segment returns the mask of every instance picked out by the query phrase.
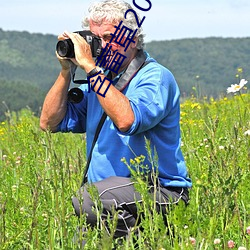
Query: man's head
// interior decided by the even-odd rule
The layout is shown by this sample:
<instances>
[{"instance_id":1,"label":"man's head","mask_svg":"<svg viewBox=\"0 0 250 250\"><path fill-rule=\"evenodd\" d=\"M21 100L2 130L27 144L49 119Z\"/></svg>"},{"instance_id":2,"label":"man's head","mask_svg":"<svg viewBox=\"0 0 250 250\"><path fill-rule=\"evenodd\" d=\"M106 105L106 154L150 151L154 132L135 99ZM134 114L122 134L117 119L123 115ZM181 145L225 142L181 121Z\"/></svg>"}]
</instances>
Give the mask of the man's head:
<instances>
[{"instance_id":1,"label":"man's head","mask_svg":"<svg viewBox=\"0 0 250 250\"><path fill-rule=\"evenodd\" d=\"M104 1L93 3L90 7L88 16L85 17L82 24L84 29L90 29L92 22L100 26L104 24L108 24L117 25L123 20L123 25L134 31L134 30L138 29L135 36L137 41L137 46L136 44L137 49L143 49L144 45L144 36L142 33L142 28L138 28L138 24L136 20L135 16L132 12L128 12L125 19L125 14L128 9L133 9L131 5L121 0L104 0ZM139 21L140 22L139 14L137 14Z\"/></svg>"}]
</instances>

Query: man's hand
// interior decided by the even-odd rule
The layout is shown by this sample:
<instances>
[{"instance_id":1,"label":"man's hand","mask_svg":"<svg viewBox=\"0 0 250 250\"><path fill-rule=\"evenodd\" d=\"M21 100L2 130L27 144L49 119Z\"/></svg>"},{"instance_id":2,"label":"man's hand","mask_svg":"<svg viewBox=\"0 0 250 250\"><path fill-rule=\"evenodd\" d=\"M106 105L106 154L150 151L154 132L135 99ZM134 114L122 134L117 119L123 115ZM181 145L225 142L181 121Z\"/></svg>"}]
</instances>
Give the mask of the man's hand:
<instances>
[{"instance_id":1,"label":"man's hand","mask_svg":"<svg viewBox=\"0 0 250 250\"><path fill-rule=\"evenodd\" d=\"M75 57L76 58L70 58L70 59L74 64L78 65L88 73L90 71L95 67L95 62L93 59L91 50L90 46L82 36L77 33L73 33L65 31L63 35L63 37L70 38L74 45Z\"/></svg>"},{"instance_id":2,"label":"man's hand","mask_svg":"<svg viewBox=\"0 0 250 250\"><path fill-rule=\"evenodd\" d=\"M73 58L69 59L71 58L60 57L56 51L56 55L62 67L62 70L65 71L70 71L70 69L75 67L78 66L79 66L76 60ZM67 38L69 37L64 34L58 36L58 40L62 40L69 39Z\"/></svg>"}]
</instances>

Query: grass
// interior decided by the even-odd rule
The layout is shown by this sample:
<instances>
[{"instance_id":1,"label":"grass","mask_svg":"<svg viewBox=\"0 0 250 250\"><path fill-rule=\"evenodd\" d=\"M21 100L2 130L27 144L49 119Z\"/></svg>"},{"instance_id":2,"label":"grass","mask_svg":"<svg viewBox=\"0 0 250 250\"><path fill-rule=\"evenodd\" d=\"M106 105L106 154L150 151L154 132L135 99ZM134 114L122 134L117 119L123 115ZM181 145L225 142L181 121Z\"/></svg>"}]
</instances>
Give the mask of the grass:
<instances>
[{"instance_id":1,"label":"grass","mask_svg":"<svg viewBox=\"0 0 250 250\"><path fill-rule=\"evenodd\" d=\"M250 236L245 232L250 223L250 135L248 135L250 128L250 94L244 94L218 100L208 99L198 100L194 98L186 100L181 106L181 123L183 144L182 148L193 183L193 187L190 192L191 201L187 207L180 205L172 208L166 218L172 223L167 226L164 225L162 216L155 212L153 203L147 195L146 186L142 184L138 187L144 198L144 203L138 208L145 214L140 225L144 228L137 233L133 232L119 244L104 230L100 221L100 229L90 229L87 233L87 244L85 249L111 249L116 245L117 249L143 249L228 249L228 240L234 241L235 250L242 246L250 250ZM0 123L0 249L81 249L75 240L76 228L86 224L83 216L79 222L74 215L71 198L79 188L85 164L85 143L84 136L80 134L53 134L41 132L38 125L38 118L34 116L30 110L26 109L18 113L6 113L6 121ZM142 158L136 158L128 164L133 165L142 165ZM112 234L116 221L107 220ZM97 199L97 208L101 209Z\"/></svg>"}]
</instances>

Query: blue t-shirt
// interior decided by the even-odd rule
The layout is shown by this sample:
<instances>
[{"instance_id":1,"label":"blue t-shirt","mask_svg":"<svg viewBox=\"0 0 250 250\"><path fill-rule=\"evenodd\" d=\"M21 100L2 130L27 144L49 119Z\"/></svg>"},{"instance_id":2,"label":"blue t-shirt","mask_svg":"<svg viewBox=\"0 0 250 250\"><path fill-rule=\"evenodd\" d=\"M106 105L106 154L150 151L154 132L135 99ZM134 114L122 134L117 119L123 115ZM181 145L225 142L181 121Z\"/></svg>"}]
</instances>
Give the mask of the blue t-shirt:
<instances>
[{"instance_id":1,"label":"blue t-shirt","mask_svg":"<svg viewBox=\"0 0 250 250\"><path fill-rule=\"evenodd\" d=\"M163 186L186 187L191 187L191 181L187 176L187 170L181 149L180 127L179 122L180 116L179 89L175 80L171 72L161 65L148 55L146 60L150 62L138 72L128 85L122 92L129 100L134 113L135 120L130 129L126 133L119 131L111 119L107 117L94 147L88 173L88 182L94 182L99 181L111 176L115 176L130 177L130 171L121 159L125 158L128 163L137 156L143 155L146 157L143 165L153 168L147 153L145 138L150 141L151 152L156 152L158 163L157 169L160 181ZM81 133L86 132L87 138L87 155L89 155L90 150L97 126L101 117L103 110L97 98L96 94L92 91L88 93L88 85L81 85L80 87L84 92L84 99L78 104L68 102L68 106L66 115L58 127L58 131ZM113 80L114 84L118 81L119 75Z\"/></svg>"}]
</instances>

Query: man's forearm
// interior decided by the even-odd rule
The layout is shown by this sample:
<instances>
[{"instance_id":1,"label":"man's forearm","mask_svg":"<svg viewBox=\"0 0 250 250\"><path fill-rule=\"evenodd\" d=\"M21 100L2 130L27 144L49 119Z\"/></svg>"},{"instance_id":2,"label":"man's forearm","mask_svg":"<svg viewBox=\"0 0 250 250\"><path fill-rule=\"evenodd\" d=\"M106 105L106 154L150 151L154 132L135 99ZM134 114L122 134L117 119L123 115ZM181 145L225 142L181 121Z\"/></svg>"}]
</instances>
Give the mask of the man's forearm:
<instances>
[{"instance_id":1,"label":"man's forearm","mask_svg":"<svg viewBox=\"0 0 250 250\"><path fill-rule=\"evenodd\" d=\"M108 87L105 97L104 97L97 93L97 97L101 105L106 113L111 119L113 121L120 131L124 132L128 130L132 125L134 121L134 114L130 104L129 99L118 90L111 84L109 88L108 89L109 81L103 81L105 77L105 76L101 74L94 77L94 91L96 92L99 90L99 93L103 93ZM102 78L102 83L95 83L95 81L98 76ZM92 82L92 86L93 88L93 84ZM101 89L98 88L100 88L101 85Z\"/></svg>"},{"instance_id":2,"label":"man's forearm","mask_svg":"<svg viewBox=\"0 0 250 250\"><path fill-rule=\"evenodd\" d=\"M55 132L58 125L61 122L65 115L67 106L67 97L70 81L70 75L69 70L62 70L59 75L57 79L45 98L44 102L40 119L40 126L42 130L50 130L53 132Z\"/></svg>"}]
</instances>

